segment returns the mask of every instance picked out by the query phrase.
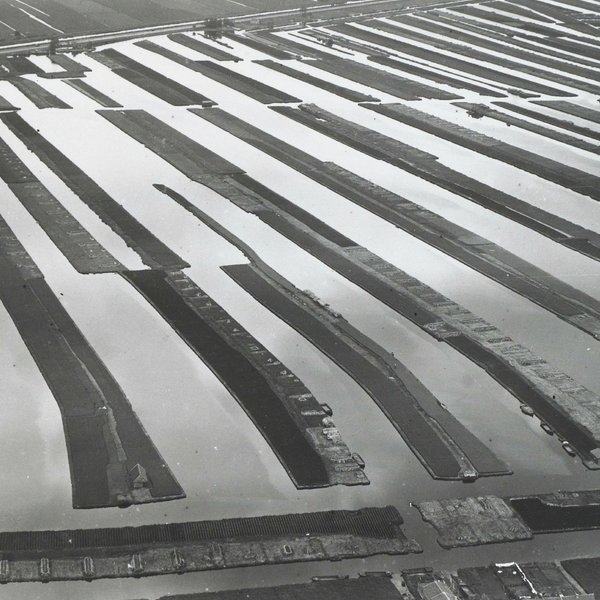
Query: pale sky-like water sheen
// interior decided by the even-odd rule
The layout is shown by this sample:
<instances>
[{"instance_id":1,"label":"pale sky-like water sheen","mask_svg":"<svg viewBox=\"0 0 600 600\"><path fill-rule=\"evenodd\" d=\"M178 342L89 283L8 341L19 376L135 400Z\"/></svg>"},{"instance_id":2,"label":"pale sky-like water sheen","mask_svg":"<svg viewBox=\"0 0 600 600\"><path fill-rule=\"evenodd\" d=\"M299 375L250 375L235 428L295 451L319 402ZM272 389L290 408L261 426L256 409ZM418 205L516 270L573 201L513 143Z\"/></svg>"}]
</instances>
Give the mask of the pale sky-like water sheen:
<instances>
[{"instance_id":1,"label":"pale sky-like water sheen","mask_svg":"<svg viewBox=\"0 0 600 600\"><path fill-rule=\"evenodd\" d=\"M468 494L510 494L599 487L600 476L566 455L557 440L543 433L537 421L521 414L517 400L466 358L438 342L255 218L183 175L95 113L96 104L59 80L39 80L40 84L73 106L73 110L37 110L7 82L0 82L0 95L22 107L21 116L68 156L153 233L192 265L185 272L302 379L319 400L329 404L346 443L364 457L371 486L297 491L269 447L236 402L204 364L126 281L117 275L78 275L4 184L0 184L1 212L41 269L52 289L124 390L144 426L188 495L186 499L123 509L72 510L67 460L59 409L4 308L0 305L0 377L4 412L0 425L0 452L4 459L3 483L0 489L0 528L7 530L117 526L394 504L406 520L405 532L420 541L426 553L415 557L375 557L367 560L257 568L133 580L0 586L0 599L110 598L121 600L179 592L304 581L317 574L399 569L426 564L447 568L495 561L553 559L598 551L598 535L593 532L541 536L530 542L445 551L408 502ZM93 69L85 80L129 108L143 108L246 170L249 174L377 254L480 315L594 391L600 394L599 343L542 309L181 108L174 108L122 79L83 54L76 59ZM392 352L470 429L516 472L510 477L482 479L470 485L433 481L368 395L353 380L303 338L244 292L218 267L247 261L235 248L151 186L160 182L176 190L251 246L269 264L301 289L310 289L362 331ZM600 299L600 264L556 244L523 227L397 169L337 143L212 80L126 42L115 46L139 61L210 97L226 110L321 159L337 163L485 237L591 295ZM247 61L267 56L232 41L232 51L247 60L227 67L265 82L351 120L436 154L444 164L589 228L600 231L600 210L593 200L383 117L318 89ZM130 269L144 269L139 257L1 124L0 132L36 175L96 238ZM566 146L492 121L469 119L464 111L438 101L413 102L419 109L558 160ZM598 175L597 156L569 148L565 163ZM156 42L191 58L203 58L199 54L161 37ZM296 68L329 77L303 62ZM343 80L344 86L364 91L365 87ZM386 102L396 98L370 90ZM480 97L466 92L468 102Z\"/></svg>"}]
</instances>

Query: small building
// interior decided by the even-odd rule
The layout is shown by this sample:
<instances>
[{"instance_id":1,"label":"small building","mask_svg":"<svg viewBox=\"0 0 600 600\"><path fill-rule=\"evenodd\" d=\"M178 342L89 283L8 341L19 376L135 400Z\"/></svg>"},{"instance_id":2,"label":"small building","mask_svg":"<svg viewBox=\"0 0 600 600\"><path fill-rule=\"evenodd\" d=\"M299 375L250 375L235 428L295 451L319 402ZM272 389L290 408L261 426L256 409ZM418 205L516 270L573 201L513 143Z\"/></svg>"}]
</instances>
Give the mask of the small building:
<instances>
[{"instance_id":1,"label":"small building","mask_svg":"<svg viewBox=\"0 0 600 600\"><path fill-rule=\"evenodd\" d=\"M130 470L129 475L134 489L139 489L148 487L150 482L146 471L144 467L138 463Z\"/></svg>"}]
</instances>

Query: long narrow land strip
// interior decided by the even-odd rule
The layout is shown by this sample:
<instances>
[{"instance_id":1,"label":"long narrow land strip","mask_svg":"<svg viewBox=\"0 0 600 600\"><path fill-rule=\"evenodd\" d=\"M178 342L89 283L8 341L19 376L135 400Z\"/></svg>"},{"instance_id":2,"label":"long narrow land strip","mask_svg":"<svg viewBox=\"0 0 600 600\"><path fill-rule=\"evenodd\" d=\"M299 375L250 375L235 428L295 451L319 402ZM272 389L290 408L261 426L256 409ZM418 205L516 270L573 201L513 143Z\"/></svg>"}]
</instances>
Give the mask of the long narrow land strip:
<instances>
[{"instance_id":1,"label":"long narrow land strip","mask_svg":"<svg viewBox=\"0 0 600 600\"><path fill-rule=\"evenodd\" d=\"M551 69L574 75L594 81L600 82L600 73L595 69L573 64L566 61L541 55L538 48L534 53L512 46L513 41L508 37L501 43L480 35L475 35L453 29L444 24L429 19L429 13L419 13L418 16L407 15L394 18L395 22L421 29L429 33L437 34L435 38L427 36L420 37L417 33L416 39L421 39L429 43L433 43L438 47L445 47L444 40L450 39L454 40L451 46L452 52L457 45L456 40L466 45L468 54L470 47L482 48L519 59L530 63L542 65ZM507 66L512 66L515 62L511 60ZM409 34L414 32L410 30Z\"/></svg>"},{"instance_id":2,"label":"long narrow land strip","mask_svg":"<svg viewBox=\"0 0 600 600\"><path fill-rule=\"evenodd\" d=\"M300 99L259 81L255 79L236 72L223 66L222 64L209 61L195 61L193 69L205 76L221 84L236 90L253 99L264 104L277 103L297 103L302 101Z\"/></svg>"},{"instance_id":3,"label":"long narrow land strip","mask_svg":"<svg viewBox=\"0 0 600 600\"><path fill-rule=\"evenodd\" d=\"M349 88L338 85L287 65L269 59L267 60L257 60L256 63L288 76L324 90L353 102L377 102L378 99Z\"/></svg>"},{"instance_id":4,"label":"long narrow land strip","mask_svg":"<svg viewBox=\"0 0 600 600\"><path fill-rule=\"evenodd\" d=\"M198 39L182 33L174 34L168 36L169 39L183 46L198 52L216 60L223 61L239 61L241 59L233 54Z\"/></svg>"},{"instance_id":5,"label":"long narrow land strip","mask_svg":"<svg viewBox=\"0 0 600 600\"><path fill-rule=\"evenodd\" d=\"M210 106L215 104L211 99L161 74L130 58L126 55L114 49L110 48L89 54L94 59L108 67L116 74L153 95L170 104L177 106L187 106L191 105Z\"/></svg>"},{"instance_id":6,"label":"long narrow land strip","mask_svg":"<svg viewBox=\"0 0 600 600\"><path fill-rule=\"evenodd\" d=\"M109 195L79 167L60 151L16 113L0 114L0 120L46 165L107 225L118 235L122 237L126 244L139 254L143 262L150 267L159 269L188 267L190 265L176 254L133 217L125 208Z\"/></svg>"},{"instance_id":7,"label":"long narrow land strip","mask_svg":"<svg viewBox=\"0 0 600 600\"><path fill-rule=\"evenodd\" d=\"M342 58L318 59L310 62L311 66L332 74L405 100L418 100L422 98L444 100L460 100L463 96L441 89L437 86L427 84L364 64Z\"/></svg>"},{"instance_id":8,"label":"long narrow land strip","mask_svg":"<svg viewBox=\"0 0 600 600\"><path fill-rule=\"evenodd\" d=\"M123 392L51 290L32 259L18 241L4 220L0 218L0 264L1 276L0 297L54 396L61 412L70 466L74 508L91 508L160 501L184 497L183 491L144 429ZM147 473L146 485L139 488L133 486L136 470Z\"/></svg>"},{"instance_id":9,"label":"long narrow land strip","mask_svg":"<svg viewBox=\"0 0 600 600\"><path fill-rule=\"evenodd\" d=\"M407 369L382 348L361 333L341 317L296 288L272 269L246 244L182 196L166 186L155 186L242 251L251 261L251 265L235 265L222 267L225 272L264 305L303 335L357 381L379 406L434 478L471 480L479 476L507 474L508 470L477 438L459 423ZM260 199L255 192L228 177L208 178L203 183L239 206L247 206L253 202L260 208Z\"/></svg>"},{"instance_id":10,"label":"long narrow land strip","mask_svg":"<svg viewBox=\"0 0 600 600\"><path fill-rule=\"evenodd\" d=\"M346 485L369 484L368 480L334 426L324 427L323 420L327 416L318 402L300 380L211 298L182 272L128 271L122 274L142 294L229 390L265 438L298 488L311 488L342 484Z\"/></svg>"},{"instance_id":11,"label":"long narrow land strip","mask_svg":"<svg viewBox=\"0 0 600 600\"><path fill-rule=\"evenodd\" d=\"M402 596L391 580L391 575L387 577L383 576L363 576L351 579L331 577L327 580L315 580L309 583L285 585L269 588L265 587L213 592L200 592L196 594L187 594L164 597L158 600L304 600L402 600Z\"/></svg>"},{"instance_id":12,"label":"long narrow land strip","mask_svg":"<svg viewBox=\"0 0 600 600\"><path fill-rule=\"evenodd\" d=\"M114 108L121 107L121 104L111 98L107 95L95 88L87 82L80 79L64 79L64 83L67 84L89 98L95 101L102 106Z\"/></svg>"},{"instance_id":13,"label":"long narrow land strip","mask_svg":"<svg viewBox=\"0 0 600 600\"><path fill-rule=\"evenodd\" d=\"M571 77L565 74L569 69L562 69L557 73L556 66L549 68L545 68L544 61L540 61L534 56L534 64L528 64L532 61L520 60L516 61L510 59L506 56L499 57L494 54L466 44L451 41L446 37L434 36L402 27L405 22L405 17L392 17L393 23L376 20L364 22L366 26L399 36L417 43L426 44L437 49L448 52L451 56L462 56L469 60L484 62L488 64L498 64L512 71L552 82L563 86L596 94L600 93L600 85L592 80L598 80L597 74L592 74L592 78L588 76ZM573 94L565 91L562 95L568 96ZM409 24L414 25L414 21Z\"/></svg>"},{"instance_id":14,"label":"long narrow land strip","mask_svg":"<svg viewBox=\"0 0 600 600\"><path fill-rule=\"evenodd\" d=\"M540 100L538 101L533 101L533 103L544 107L568 114L593 123L600 124L600 110L595 110L572 102L562 101Z\"/></svg>"},{"instance_id":15,"label":"long narrow land strip","mask_svg":"<svg viewBox=\"0 0 600 600\"><path fill-rule=\"evenodd\" d=\"M544 112L537 111L530 108L509 102L501 101L495 101L493 104L507 110L527 117L537 121L542 122L584 137L600 141L600 131L596 131L591 129L574 124L571 120L559 118L548 114Z\"/></svg>"},{"instance_id":16,"label":"long narrow land strip","mask_svg":"<svg viewBox=\"0 0 600 600\"><path fill-rule=\"evenodd\" d=\"M18 77L10 80L11 83L39 109L53 108L62 109L70 109L72 107L56 96L34 81L23 77Z\"/></svg>"},{"instance_id":17,"label":"long narrow land strip","mask_svg":"<svg viewBox=\"0 0 600 600\"><path fill-rule=\"evenodd\" d=\"M445 85L461 90L468 90L484 96L499 98L504 98L508 95L501 91L471 81L465 78L461 78L438 72L421 64L415 64L402 59L399 57L372 55L367 58L373 62L393 69L409 75L415 75L440 84Z\"/></svg>"},{"instance_id":18,"label":"long narrow land strip","mask_svg":"<svg viewBox=\"0 0 600 600\"><path fill-rule=\"evenodd\" d=\"M319 512L151 525L136 527L108 528L52 531L20 531L0 533L0 548L12 548L10 556L2 560L0 578L4 583L13 582L60 581L159 575L273 564L363 558L379 554L397 555L421 552L420 545L405 536L401 527L404 520L393 506L365 509L354 511L336 510Z\"/></svg>"},{"instance_id":19,"label":"long narrow land strip","mask_svg":"<svg viewBox=\"0 0 600 600\"><path fill-rule=\"evenodd\" d=\"M97 273L122 271L125 267L106 250L63 206L41 183L6 143L0 139L0 177L21 203L79 273Z\"/></svg>"},{"instance_id":20,"label":"long narrow land strip","mask_svg":"<svg viewBox=\"0 0 600 600\"><path fill-rule=\"evenodd\" d=\"M390 50L440 66L448 68L504 86L504 89L515 89L523 90L531 94L543 94L553 96L573 96L574 94L534 81L501 71L490 66L484 66L469 60L458 58L454 55L444 54L431 49L412 44L404 40L400 41L374 31L361 29L353 25L344 24L328 27L333 32L379 45ZM324 62L316 65L331 71L331 63ZM343 43L344 38L336 38L337 43ZM318 32L311 31L312 35L318 36Z\"/></svg>"},{"instance_id":21,"label":"long narrow land strip","mask_svg":"<svg viewBox=\"0 0 600 600\"><path fill-rule=\"evenodd\" d=\"M398 103L391 104L366 104L366 108L409 126L466 148L484 156L498 160L578 193L600 200L600 177L502 141L477 132L406 105Z\"/></svg>"},{"instance_id":22,"label":"long narrow land strip","mask_svg":"<svg viewBox=\"0 0 600 600\"><path fill-rule=\"evenodd\" d=\"M514 116L501 111L496 110L491 106L485 104L481 104L466 102L455 102L453 105L463 109L474 118L480 118L487 117L504 123L509 126L514 126L536 134L562 143L568 146L578 148L596 154L600 154L600 144L595 144L566 133L523 119Z\"/></svg>"}]
</instances>

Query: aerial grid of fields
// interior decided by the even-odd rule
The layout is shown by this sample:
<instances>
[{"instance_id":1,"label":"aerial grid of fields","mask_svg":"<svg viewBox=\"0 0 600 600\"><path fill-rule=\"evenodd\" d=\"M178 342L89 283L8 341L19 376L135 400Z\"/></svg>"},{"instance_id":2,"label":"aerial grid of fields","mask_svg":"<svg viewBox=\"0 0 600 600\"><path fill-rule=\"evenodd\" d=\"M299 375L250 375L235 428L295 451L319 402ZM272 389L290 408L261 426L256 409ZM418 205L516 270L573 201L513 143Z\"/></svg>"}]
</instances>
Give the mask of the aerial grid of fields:
<instances>
[{"instance_id":1,"label":"aerial grid of fields","mask_svg":"<svg viewBox=\"0 0 600 600\"><path fill-rule=\"evenodd\" d=\"M600 4L594 0L370 0L339 2L288 0L169 0L0 0L0 374L3 402L0 435L4 472L0 497L0 599L288 599L461 600L599 597L600 484Z\"/></svg>"}]
</instances>

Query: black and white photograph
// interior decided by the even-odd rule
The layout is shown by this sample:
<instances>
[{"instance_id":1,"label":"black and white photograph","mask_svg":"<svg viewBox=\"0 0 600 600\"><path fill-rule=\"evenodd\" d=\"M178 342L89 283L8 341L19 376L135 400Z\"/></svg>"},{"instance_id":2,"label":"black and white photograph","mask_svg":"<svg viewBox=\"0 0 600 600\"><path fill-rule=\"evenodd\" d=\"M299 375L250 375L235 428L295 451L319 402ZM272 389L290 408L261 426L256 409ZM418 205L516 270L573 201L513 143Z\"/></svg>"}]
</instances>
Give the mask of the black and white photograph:
<instances>
[{"instance_id":1,"label":"black and white photograph","mask_svg":"<svg viewBox=\"0 0 600 600\"><path fill-rule=\"evenodd\" d=\"M0 0L0 600L600 600L600 0Z\"/></svg>"}]
</instances>

